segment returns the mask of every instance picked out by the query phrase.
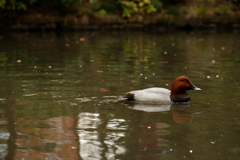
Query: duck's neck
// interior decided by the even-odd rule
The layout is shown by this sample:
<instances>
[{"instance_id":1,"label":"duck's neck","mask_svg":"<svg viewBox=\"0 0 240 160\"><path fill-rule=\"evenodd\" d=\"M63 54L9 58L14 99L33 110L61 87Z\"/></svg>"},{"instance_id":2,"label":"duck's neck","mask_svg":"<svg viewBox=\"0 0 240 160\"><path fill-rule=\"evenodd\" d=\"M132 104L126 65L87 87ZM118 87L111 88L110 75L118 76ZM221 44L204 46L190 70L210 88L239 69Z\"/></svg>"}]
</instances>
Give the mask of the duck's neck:
<instances>
[{"instance_id":1,"label":"duck's neck","mask_svg":"<svg viewBox=\"0 0 240 160\"><path fill-rule=\"evenodd\" d=\"M179 94L175 95L171 94L170 97L171 101L174 103L188 103L190 101L190 97L187 93L185 94Z\"/></svg>"}]
</instances>

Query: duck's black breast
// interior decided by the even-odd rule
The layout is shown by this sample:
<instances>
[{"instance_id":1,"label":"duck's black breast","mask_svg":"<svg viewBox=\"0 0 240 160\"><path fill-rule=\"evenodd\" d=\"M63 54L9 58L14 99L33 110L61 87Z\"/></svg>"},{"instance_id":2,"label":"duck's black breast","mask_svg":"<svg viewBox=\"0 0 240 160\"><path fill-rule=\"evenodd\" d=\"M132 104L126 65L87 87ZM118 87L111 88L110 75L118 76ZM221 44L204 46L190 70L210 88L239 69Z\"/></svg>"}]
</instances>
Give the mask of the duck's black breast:
<instances>
[{"instance_id":1,"label":"duck's black breast","mask_svg":"<svg viewBox=\"0 0 240 160\"><path fill-rule=\"evenodd\" d=\"M171 101L175 103L175 102L180 103L185 102L189 102L191 100L189 95L188 94L185 94L181 95L170 95L170 97Z\"/></svg>"}]
</instances>

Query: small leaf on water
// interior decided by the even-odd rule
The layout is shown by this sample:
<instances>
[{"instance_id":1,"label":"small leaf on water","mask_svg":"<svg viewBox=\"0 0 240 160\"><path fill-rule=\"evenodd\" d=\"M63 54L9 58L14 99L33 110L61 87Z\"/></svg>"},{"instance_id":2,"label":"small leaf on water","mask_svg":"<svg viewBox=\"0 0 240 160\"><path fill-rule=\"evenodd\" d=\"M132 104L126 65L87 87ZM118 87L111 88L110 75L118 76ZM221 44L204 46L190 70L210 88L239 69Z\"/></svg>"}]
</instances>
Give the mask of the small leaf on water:
<instances>
[{"instance_id":1,"label":"small leaf on water","mask_svg":"<svg viewBox=\"0 0 240 160\"><path fill-rule=\"evenodd\" d=\"M79 40L82 42L86 40L85 38L81 37Z\"/></svg>"},{"instance_id":2,"label":"small leaf on water","mask_svg":"<svg viewBox=\"0 0 240 160\"><path fill-rule=\"evenodd\" d=\"M103 92L107 92L111 90L103 88L99 91Z\"/></svg>"},{"instance_id":3,"label":"small leaf on water","mask_svg":"<svg viewBox=\"0 0 240 160\"><path fill-rule=\"evenodd\" d=\"M22 95L28 97L37 95L39 93L35 93L33 94L26 94Z\"/></svg>"}]
</instances>

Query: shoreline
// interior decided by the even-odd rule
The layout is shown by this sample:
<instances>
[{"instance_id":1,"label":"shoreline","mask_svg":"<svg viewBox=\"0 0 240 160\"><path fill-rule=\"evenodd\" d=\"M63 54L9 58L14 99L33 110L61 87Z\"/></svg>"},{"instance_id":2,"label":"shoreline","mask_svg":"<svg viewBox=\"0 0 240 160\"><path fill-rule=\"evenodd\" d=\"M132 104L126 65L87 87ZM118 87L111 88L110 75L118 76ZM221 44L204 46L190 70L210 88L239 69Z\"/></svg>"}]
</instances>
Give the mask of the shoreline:
<instances>
[{"instance_id":1,"label":"shoreline","mask_svg":"<svg viewBox=\"0 0 240 160\"><path fill-rule=\"evenodd\" d=\"M144 15L134 15L127 19L121 17L117 15L89 15L85 14L80 16L76 15L58 16L38 14L34 15L29 15L25 14L17 17L14 21L10 22L2 17L0 19L0 31L74 31L97 30L132 30L130 29L139 30L154 30L158 31L177 30L216 30L240 30L240 16L235 15L227 16L219 15L209 16L189 17L180 15L176 16L170 15L152 14Z\"/></svg>"}]
</instances>

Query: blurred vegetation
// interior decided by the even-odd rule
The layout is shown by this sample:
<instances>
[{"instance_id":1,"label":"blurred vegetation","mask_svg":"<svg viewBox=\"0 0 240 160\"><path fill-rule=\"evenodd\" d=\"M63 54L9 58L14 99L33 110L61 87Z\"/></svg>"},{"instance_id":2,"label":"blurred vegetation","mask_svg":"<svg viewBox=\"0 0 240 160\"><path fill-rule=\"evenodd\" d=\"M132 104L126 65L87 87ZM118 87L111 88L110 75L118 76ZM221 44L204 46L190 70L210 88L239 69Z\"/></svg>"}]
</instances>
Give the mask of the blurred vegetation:
<instances>
[{"instance_id":1,"label":"blurred vegetation","mask_svg":"<svg viewBox=\"0 0 240 160\"><path fill-rule=\"evenodd\" d=\"M172 1L166 0L50 0L52 1L46 0L0 0L0 13L14 14L19 13L34 13L57 14L61 15L74 14L80 14L89 13L94 14L96 13L102 15L113 14L128 18L134 15L139 14L143 15L146 14L158 13L172 15L191 15L195 16L210 15L231 15L240 12L240 0L170 0Z\"/></svg>"},{"instance_id":2,"label":"blurred vegetation","mask_svg":"<svg viewBox=\"0 0 240 160\"><path fill-rule=\"evenodd\" d=\"M129 17L133 14L138 13L143 14L148 13L152 13L158 11L156 10L162 7L162 2L161 2L157 0L144 0L140 1L134 0L136 1L126 0L120 0L118 1L121 6L122 10L122 16L125 17Z\"/></svg>"}]
</instances>

